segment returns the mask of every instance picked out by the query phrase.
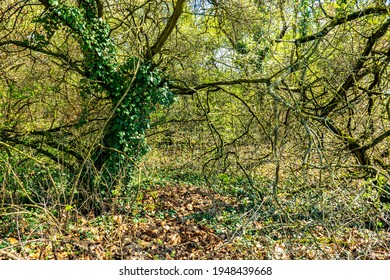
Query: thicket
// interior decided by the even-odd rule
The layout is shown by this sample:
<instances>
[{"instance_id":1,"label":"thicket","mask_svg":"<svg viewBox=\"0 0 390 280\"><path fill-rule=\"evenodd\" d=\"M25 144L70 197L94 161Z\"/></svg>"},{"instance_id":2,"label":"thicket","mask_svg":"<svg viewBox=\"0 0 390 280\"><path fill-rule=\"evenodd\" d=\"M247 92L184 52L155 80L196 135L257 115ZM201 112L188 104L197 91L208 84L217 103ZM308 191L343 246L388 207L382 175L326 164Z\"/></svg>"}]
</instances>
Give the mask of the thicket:
<instances>
[{"instance_id":1,"label":"thicket","mask_svg":"<svg viewBox=\"0 0 390 280\"><path fill-rule=\"evenodd\" d=\"M82 216L126 215L137 220L143 215L164 215L173 210L156 211L159 207L141 203L148 193L161 190L166 186L201 186L209 191L210 209L191 214L187 218L202 222L231 238L241 236L248 241L261 233L273 240L296 240L310 238L312 246L317 246L315 234L335 236L347 228L383 234L389 230L390 175L389 44L389 5L384 1L243 1L239 0L219 1L109 1L9 0L0 2L0 189L0 234L10 236L19 230L11 221L13 217L27 217L36 223L46 218L49 226L65 232ZM235 198L235 202L221 202L220 195ZM254 226L258 221L265 222L265 229L260 230ZM366 252L359 252L366 258L373 257Z\"/></svg>"}]
</instances>

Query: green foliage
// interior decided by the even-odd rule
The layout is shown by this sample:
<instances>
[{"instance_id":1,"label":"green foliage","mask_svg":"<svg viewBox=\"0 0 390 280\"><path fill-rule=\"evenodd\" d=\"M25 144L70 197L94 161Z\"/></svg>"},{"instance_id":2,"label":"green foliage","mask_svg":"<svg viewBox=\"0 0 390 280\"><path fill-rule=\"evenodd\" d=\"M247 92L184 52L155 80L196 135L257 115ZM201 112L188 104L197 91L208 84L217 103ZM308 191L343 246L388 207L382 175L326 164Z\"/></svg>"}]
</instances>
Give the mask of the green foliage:
<instances>
[{"instance_id":1,"label":"green foliage","mask_svg":"<svg viewBox=\"0 0 390 280\"><path fill-rule=\"evenodd\" d=\"M122 87L129 87L130 90L123 100L122 96L118 94L112 97L114 104L121 102L117 108L105 134L105 145L121 151L137 160L147 152L147 148L144 137L145 130L149 128L150 122L149 117L152 112L156 110L158 104L163 105L169 105L174 101L173 96L168 88L168 83L162 79L161 72L157 69L153 69L152 65L144 62L139 68L135 75L135 79L132 85L127 82L122 83ZM131 59L121 67L123 75L120 77L125 77L128 70L135 68L135 59ZM120 92L124 92L127 88L123 88Z\"/></svg>"},{"instance_id":2,"label":"green foliage","mask_svg":"<svg viewBox=\"0 0 390 280\"><path fill-rule=\"evenodd\" d=\"M302 37L307 35L309 26L311 24L310 19L312 12L310 8L310 3L308 3L312 1L306 0L301 0L299 4L299 12L300 14L298 22L298 28L300 36L302 36Z\"/></svg>"}]
</instances>

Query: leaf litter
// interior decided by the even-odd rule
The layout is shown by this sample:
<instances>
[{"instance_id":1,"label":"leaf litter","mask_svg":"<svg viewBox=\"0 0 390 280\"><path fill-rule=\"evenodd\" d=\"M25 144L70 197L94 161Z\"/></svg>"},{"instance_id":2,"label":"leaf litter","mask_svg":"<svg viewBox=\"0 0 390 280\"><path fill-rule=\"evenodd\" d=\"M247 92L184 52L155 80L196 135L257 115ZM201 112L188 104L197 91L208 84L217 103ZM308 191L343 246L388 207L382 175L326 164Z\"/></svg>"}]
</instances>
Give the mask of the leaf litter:
<instances>
[{"instance_id":1,"label":"leaf litter","mask_svg":"<svg viewBox=\"0 0 390 280\"><path fill-rule=\"evenodd\" d=\"M96 260L125 259L132 260L163 259L184 259L188 260L207 259L374 259L390 259L390 235L387 231L378 234L368 230L346 229L345 232L329 234L326 228L319 226L313 227L310 233L313 238L298 236L299 228L308 227L303 223L294 226L295 232L281 223L279 229L276 222L267 223L261 220L251 218L251 211L244 211L240 218L247 220L246 224L227 226L226 209L238 209L240 205L240 198L224 196L205 188L185 185L171 185L143 192L137 202L139 209L135 214L108 214L103 217L77 216L69 226L67 231L59 230L50 225L38 228L31 228L26 220L21 220L17 231L5 233L7 237L0 239L0 259L73 259Z\"/></svg>"}]
</instances>

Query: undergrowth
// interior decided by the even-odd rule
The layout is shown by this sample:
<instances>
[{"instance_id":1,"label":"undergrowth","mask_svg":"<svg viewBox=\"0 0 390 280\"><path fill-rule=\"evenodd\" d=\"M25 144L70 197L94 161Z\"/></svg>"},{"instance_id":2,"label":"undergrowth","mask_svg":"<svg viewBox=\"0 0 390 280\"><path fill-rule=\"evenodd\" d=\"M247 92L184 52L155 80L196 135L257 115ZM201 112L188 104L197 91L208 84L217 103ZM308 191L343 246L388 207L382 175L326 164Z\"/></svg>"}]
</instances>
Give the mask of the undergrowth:
<instances>
[{"instance_id":1,"label":"undergrowth","mask_svg":"<svg viewBox=\"0 0 390 280\"><path fill-rule=\"evenodd\" d=\"M139 166L131 181L124 184L117 180L115 185L107 186L111 196L101 197L89 189L90 201L77 199L86 186L80 185L75 188L71 176L58 169L40 169L36 166L29 170L26 166L3 165L0 216L0 257L4 259L389 259L390 236L389 231L389 204L378 203L376 190L370 187L369 182L355 182L339 179L337 187L317 185L307 186L296 180L289 179L278 185L276 191L271 178L235 173L230 170L222 173L205 174L202 170L175 163L162 165L157 162L164 158L152 153ZM99 205L99 211L90 208Z\"/></svg>"}]
</instances>

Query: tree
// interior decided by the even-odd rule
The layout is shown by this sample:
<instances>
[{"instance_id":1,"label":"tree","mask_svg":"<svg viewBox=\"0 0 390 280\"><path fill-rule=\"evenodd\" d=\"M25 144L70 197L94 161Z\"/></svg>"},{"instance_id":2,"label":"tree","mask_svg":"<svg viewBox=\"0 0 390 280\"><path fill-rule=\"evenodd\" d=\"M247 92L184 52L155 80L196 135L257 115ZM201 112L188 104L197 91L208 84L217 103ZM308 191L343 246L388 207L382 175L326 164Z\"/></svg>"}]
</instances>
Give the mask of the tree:
<instances>
[{"instance_id":1,"label":"tree","mask_svg":"<svg viewBox=\"0 0 390 280\"><path fill-rule=\"evenodd\" d=\"M157 104L168 105L173 101L173 97L168 88L168 82L152 62L153 56L159 53L172 30L182 10L183 1L178 1L172 16L154 44L143 56L131 56L121 60L117 53L116 47L110 36L110 29L104 19L104 10L102 1L52 1L43 0L38 2L43 8L27 25L35 24L35 30L27 29L32 32L23 39L13 38L17 32L10 32L0 44L4 47L17 48L48 56L52 59L52 63L62 63L61 67L70 69L76 74L80 84L80 95L87 99L93 98L106 100L112 108L110 113L106 117L101 119L104 123L100 131L103 135L100 145L103 149L98 149L96 143L92 143L91 154L95 167L100 170L104 165L109 172L114 174L123 167L123 163L129 158L131 162L137 161L147 150L144 140L144 133L149 124L149 114L155 110ZM51 137L49 141L43 140L49 150L55 148L72 156L84 165L90 156L89 152L83 155L75 153L71 147L57 143L51 143ZM30 0L9 4L7 11L11 18L15 9L21 12L28 8ZM54 152L49 152L40 145L33 143L26 143L27 147L32 148L54 160L58 159ZM14 129L4 129L3 138L13 144L23 144L18 137L9 137L9 133L19 133ZM28 131L32 135L44 135L62 130L64 124L49 129ZM64 125L69 128L79 126L92 121L83 115L75 122ZM74 167L68 162L62 161L63 165L74 171ZM70 44L76 44L76 50L69 50ZM19 16L15 16L14 23L22 20Z\"/></svg>"},{"instance_id":2,"label":"tree","mask_svg":"<svg viewBox=\"0 0 390 280\"><path fill-rule=\"evenodd\" d=\"M213 1L203 14L205 23L215 20L219 43L211 56L215 66L198 72L197 83L176 84L177 94L199 96L210 131L215 140L215 149L205 149L211 151L210 158L205 161L213 166L219 162L222 169L234 162L248 173L246 166L254 166L253 175L270 170L266 167L271 161L274 174L268 173L277 187L280 176L291 179L304 179L303 185L333 185L332 180L324 181L341 175L348 180L364 178L373 183L380 192L389 177L389 152L388 87L389 47L387 43L389 35L388 3L375 1L301 1L297 2L279 1L273 5L266 1L258 1L257 11L253 11L253 5L245 5L243 1ZM237 143L251 143L261 148L250 157L237 149ZM230 97L234 101L231 107L221 106ZM235 125L227 124L230 117L235 120ZM232 135L232 127L238 128ZM310 180L308 174L315 174ZM178 80L187 80L181 76ZM326 172L329 176L320 176Z\"/></svg>"}]
</instances>

